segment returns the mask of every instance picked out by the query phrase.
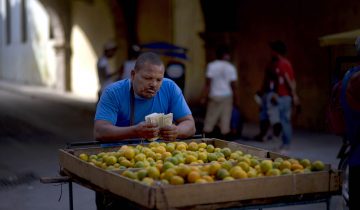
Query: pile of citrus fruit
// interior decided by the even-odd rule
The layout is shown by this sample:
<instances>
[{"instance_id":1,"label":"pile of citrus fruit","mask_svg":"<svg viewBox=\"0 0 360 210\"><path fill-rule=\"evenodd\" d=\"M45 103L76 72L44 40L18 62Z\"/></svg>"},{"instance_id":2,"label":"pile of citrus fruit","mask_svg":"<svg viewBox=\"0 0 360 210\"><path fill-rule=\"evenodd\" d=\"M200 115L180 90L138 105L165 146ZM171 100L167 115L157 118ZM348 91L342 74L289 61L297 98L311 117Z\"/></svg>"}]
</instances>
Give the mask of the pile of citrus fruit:
<instances>
[{"instance_id":1,"label":"pile of citrus fruit","mask_svg":"<svg viewBox=\"0 0 360 210\"><path fill-rule=\"evenodd\" d=\"M103 152L96 154L89 155L84 153L80 154L79 158L95 166L108 170L128 169L120 173L125 177L136 180L148 185L152 185L156 182L177 185L188 183L207 183L221 180L228 181L238 179L250 178L268 176L275 176L298 173L307 173L313 171L325 170L324 162L318 160L312 162L308 159L303 159L299 160L294 158L285 159L281 158L277 158L273 160L261 158L243 152L239 150L233 151L227 147L221 148L215 147L211 144L193 142L188 143L184 142L176 142L166 143L152 142L146 146L140 145L124 145L118 151L108 152Z\"/></svg>"}]
</instances>

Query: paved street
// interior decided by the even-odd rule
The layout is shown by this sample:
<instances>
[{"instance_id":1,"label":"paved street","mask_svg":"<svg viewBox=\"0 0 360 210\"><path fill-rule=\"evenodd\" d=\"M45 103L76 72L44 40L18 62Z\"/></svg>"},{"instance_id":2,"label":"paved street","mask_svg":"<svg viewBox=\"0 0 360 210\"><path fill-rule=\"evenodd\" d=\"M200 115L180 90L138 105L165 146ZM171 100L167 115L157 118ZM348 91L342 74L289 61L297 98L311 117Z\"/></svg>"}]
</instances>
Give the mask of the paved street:
<instances>
[{"instance_id":1,"label":"paved street","mask_svg":"<svg viewBox=\"0 0 360 210\"><path fill-rule=\"evenodd\" d=\"M58 176L58 161L57 152L59 148L64 148L67 142L91 140L92 136L93 117L95 106L94 102L68 95L52 93L44 89L32 87L16 87L7 83L0 82L0 138L1 142L0 163L0 209L23 210L60 210L69 209L67 185L43 184L39 182L39 177L52 176ZM328 134L311 132L300 130L295 130L293 143L289 156L304 157L314 160L318 159L331 164L335 169L338 162L336 155L342 141L337 137ZM95 210L94 193L89 189L74 184L74 210ZM326 209L325 203L290 206L269 209L283 210L287 209L296 210L311 210ZM277 141L260 142L248 141L243 138L237 142L271 150L281 143ZM244 137L252 137L258 132L255 124L246 124L243 133ZM331 201L331 210L338 210L343 209L337 196Z\"/></svg>"}]
</instances>

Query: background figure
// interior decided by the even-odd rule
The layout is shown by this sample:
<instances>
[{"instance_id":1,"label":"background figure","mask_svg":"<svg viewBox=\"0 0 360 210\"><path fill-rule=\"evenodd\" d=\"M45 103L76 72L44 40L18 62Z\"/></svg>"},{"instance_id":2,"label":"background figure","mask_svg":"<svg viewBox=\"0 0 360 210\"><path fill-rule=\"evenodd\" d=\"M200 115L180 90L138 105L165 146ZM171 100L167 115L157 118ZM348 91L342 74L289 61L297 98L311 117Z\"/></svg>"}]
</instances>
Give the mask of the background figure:
<instances>
[{"instance_id":1,"label":"background figure","mask_svg":"<svg viewBox=\"0 0 360 210\"><path fill-rule=\"evenodd\" d=\"M272 134L273 135L278 138L281 132L282 128L280 121L280 116L278 104L278 94L276 93L278 86L277 76L276 71L276 67L278 60L276 57L272 57L271 62L266 66L265 73L263 83L261 89L255 94L255 99L260 106L260 112L259 116L260 120L260 130L259 134L254 137L254 139L260 141L264 141L272 138Z\"/></svg>"},{"instance_id":2,"label":"background figure","mask_svg":"<svg viewBox=\"0 0 360 210\"><path fill-rule=\"evenodd\" d=\"M356 210L360 209L360 200L357 199L360 192L360 183L359 179L360 175L360 91L360 65L350 69L345 75L342 81L342 85L340 98L340 102L343 110L345 122L346 137L350 144L349 159L349 181L348 185L349 189L349 210ZM356 49L359 57L360 55L360 37L358 37L355 43Z\"/></svg>"},{"instance_id":3,"label":"background figure","mask_svg":"<svg viewBox=\"0 0 360 210\"><path fill-rule=\"evenodd\" d=\"M116 43L112 42L107 42L104 46L102 56L98 59L97 66L98 76L100 88L98 92L98 99L100 98L101 94L105 88L107 86L113 82L113 76L119 75L118 74L117 70L116 72L112 71L109 63L109 59L113 58L116 52L118 47Z\"/></svg>"},{"instance_id":4,"label":"background figure","mask_svg":"<svg viewBox=\"0 0 360 210\"><path fill-rule=\"evenodd\" d=\"M280 147L280 153L286 153L290 147L292 135L292 126L291 119L292 105L299 106L299 99L296 92L296 85L293 68L289 60L285 56L287 52L286 45L281 41L275 41L270 44L272 59L277 60L275 63L275 70L277 77L277 92L278 96L279 116L283 131L282 132L282 144Z\"/></svg>"},{"instance_id":5,"label":"background figure","mask_svg":"<svg viewBox=\"0 0 360 210\"><path fill-rule=\"evenodd\" d=\"M129 53L129 60L126 60L123 65L121 69L121 79L129 79L131 76L131 71L134 69L137 57L139 56L140 51L140 47L136 45L134 45L130 48Z\"/></svg>"},{"instance_id":6,"label":"background figure","mask_svg":"<svg viewBox=\"0 0 360 210\"><path fill-rule=\"evenodd\" d=\"M230 58L230 54L228 49L225 47L221 47L216 52L216 59L208 64L206 72L206 81L203 93L202 102L204 105L207 101L207 109L205 117L203 132L208 135L213 135L215 125L219 124L220 130L222 137L229 138L230 130L230 123L233 106L234 103L236 108L238 108L238 103L236 86L237 80L237 71L234 65L229 62Z\"/></svg>"}]
</instances>

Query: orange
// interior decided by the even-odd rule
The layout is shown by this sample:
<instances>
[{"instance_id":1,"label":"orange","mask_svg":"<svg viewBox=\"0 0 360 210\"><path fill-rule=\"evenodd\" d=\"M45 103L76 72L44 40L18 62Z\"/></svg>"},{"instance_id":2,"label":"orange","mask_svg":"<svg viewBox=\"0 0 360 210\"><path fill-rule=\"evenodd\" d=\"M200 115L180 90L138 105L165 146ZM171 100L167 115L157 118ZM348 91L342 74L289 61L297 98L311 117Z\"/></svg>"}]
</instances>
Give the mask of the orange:
<instances>
[{"instance_id":1,"label":"orange","mask_svg":"<svg viewBox=\"0 0 360 210\"><path fill-rule=\"evenodd\" d=\"M175 185L180 185L184 184L184 180L183 177L176 175L172 177L171 176L170 183L170 184Z\"/></svg>"},{"instance_id":2,"label":"orange","mask_svg":"<svg viewBox=\"0 0 360 210\"><path fill-rule=\"evenodd\" d=\"M187 175L187 179L189 183L195 183L197 179L198 179L202 176L200 176L200 172L198 171L192 171Z\"/></svg>"},{"instance_id":3,"label":"orange","mask_svg":"<svg viewBox=\"0 0 360 210\"><path fill-rule=\"evenodd\" d=\"M148 175L148 177L155 179L159 179L160 175L160 172L157 167L150 167L147 169Z\"/></svg>"},{"instance_id":4,"label":"orange","mask_svg":"<svg viewBox=\"0 0 360 210\"><path fill-rule=\"evenodd\" d=\"M230 176L229 172L225 169L223 168L222 168L218 170L216 176L217 179L222 180L226 177Z\"/></svg>"}]
</instances>

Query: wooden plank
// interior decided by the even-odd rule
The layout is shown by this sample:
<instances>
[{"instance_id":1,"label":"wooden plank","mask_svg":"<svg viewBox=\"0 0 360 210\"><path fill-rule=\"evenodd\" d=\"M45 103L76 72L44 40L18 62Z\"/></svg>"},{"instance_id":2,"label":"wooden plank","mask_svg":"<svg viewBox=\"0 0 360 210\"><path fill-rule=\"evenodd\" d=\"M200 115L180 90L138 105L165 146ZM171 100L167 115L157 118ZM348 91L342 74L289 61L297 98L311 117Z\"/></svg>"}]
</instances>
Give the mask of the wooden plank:
<instances>
[{"instance_id":1,"label":"wooden plank","mask_svg":"<svg viewBox=\"0 0 360 210\"><path fill-rule=\"evenodd\" d=\"M294 179L290 176L258 178L251 178L225 182L226 181L203 184L189 184L178 186L172 186L172 185L160 187L156 190L156 206L160 209L165 209L171 207L182 207L192 205L208 204L215 203L228 202L260 198L265 198L288 195L294 195L295 193L293 186Z\"/></svg>"}]
</instances>

